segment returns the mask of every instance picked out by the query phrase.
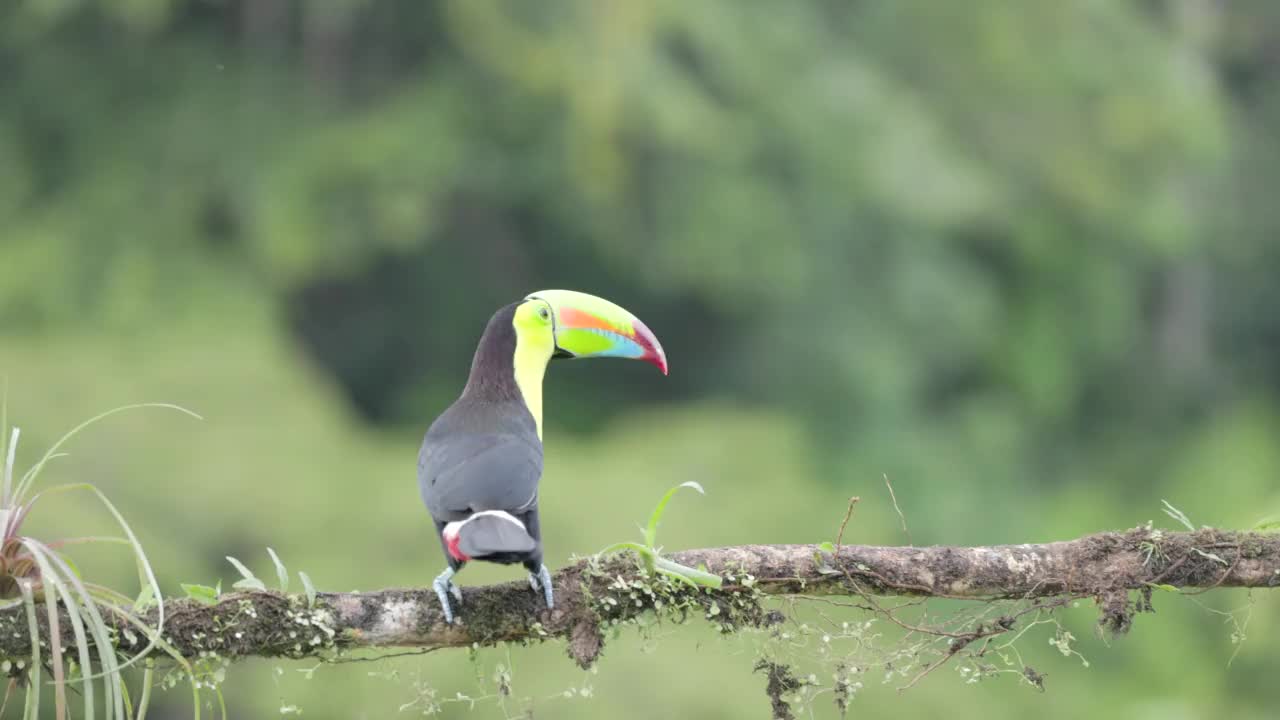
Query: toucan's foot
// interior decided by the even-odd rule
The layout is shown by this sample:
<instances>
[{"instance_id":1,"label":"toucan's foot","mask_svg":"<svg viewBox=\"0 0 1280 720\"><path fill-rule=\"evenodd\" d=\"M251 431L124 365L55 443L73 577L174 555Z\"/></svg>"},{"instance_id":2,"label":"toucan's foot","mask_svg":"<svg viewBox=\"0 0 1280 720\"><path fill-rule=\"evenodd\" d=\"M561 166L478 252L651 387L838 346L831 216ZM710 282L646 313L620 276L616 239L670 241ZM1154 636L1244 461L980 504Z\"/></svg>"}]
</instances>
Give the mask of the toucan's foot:
<instances>
[{"instance_id":1,"label":"toucan's foot","mask_svg":"<svg viewBox=\"0 0 1280 720\"><path fill-rule=\"evenodd\" d=\"M548 609L554 609L554 604L553 591L551 577L549 570L544 564L537 573L530 573L529 578L530 585L534 591L542 590L546 604Z\"/></svg>"},{"instance_id":2,"label":"toucan's foot","mask_svg":"<svg viewBox=\"0 0 1280 720\"><path fill-rule=\"evenodd\" d=\"M454 623L454 613L449 601L449 593L454 594L460 606L462 599L461 590L450 580L456 572L451 568L447 568L433 581L432 586L440 602L446 622L450 624Z\"/></svg>"}]
</instances>

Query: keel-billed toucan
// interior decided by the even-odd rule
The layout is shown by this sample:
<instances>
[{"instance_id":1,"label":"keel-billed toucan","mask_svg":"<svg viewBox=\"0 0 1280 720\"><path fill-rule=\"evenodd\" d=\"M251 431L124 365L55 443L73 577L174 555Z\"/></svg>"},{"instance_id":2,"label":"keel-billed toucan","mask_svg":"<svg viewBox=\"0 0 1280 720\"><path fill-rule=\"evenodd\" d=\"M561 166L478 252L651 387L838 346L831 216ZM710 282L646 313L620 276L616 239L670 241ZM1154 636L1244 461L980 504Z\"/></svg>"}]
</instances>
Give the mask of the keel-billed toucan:
<instances>
[{"instance_id":1,"label":"keel-billed toucan","mask_svg":"<svg viewBox=\"0 0 1280 720\"><path fill-rule=\"evenodd\" d=\"M454 622L449 592L461 603L461 593L451 578L469 560L525 565L534 591L542 590L548 609L554 605L550 574L543 563L538 506L538 485L543 468L542 431L542 380L548 362L554 358L619 357L648 361L667 373L665 354L656 337L640 320L612 302L583 293L558 289L532 293L522 300L499 309L488 322L474 355L469 378L460 396L427 430L419 455L418 474L420 493L433 519L449 566L433 582L447 622Z\"/></svg>"}]
</instances>

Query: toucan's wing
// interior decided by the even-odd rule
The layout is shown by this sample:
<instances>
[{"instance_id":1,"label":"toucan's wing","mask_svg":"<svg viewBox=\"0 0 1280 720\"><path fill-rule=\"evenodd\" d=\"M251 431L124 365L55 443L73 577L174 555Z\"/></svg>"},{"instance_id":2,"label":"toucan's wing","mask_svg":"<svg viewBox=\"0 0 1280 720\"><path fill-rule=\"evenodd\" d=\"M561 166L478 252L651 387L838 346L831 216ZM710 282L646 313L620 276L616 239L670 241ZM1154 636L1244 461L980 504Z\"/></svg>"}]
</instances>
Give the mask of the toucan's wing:
<instances>
[{"instance_id":1,"label":"toucan's wing","mask_svg":"<svg viewBox=\"0 0 1280 720\"><path fill-rule=\"evenodd\" d=\"M538 483L542 472L543 460L541 443L535 435L526 438L524 433L503 431L482 433L466 431L450 432L446 429L439 432L428 432L419 455L419 484L423 499L435 520L445 522L464 519L472 513L484 510L504 510L516 516L536 507Z\"/></svg>"}]
</instances>

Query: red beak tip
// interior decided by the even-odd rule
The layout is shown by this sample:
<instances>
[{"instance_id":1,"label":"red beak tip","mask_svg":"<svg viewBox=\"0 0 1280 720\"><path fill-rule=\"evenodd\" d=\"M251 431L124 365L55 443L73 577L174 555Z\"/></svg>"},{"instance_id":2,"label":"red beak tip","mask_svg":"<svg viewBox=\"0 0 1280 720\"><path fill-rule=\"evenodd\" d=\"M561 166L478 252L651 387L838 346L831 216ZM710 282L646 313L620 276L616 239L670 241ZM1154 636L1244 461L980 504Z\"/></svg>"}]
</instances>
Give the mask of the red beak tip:
<instances>
[{"instance_id":1,"label":"red beak tip","mask_svg":"<svg viewBox=\"0 0 1280 720\"><path fill-rule=\"evenodd\" d=\"M660 353L654 353L647 359L661 371L664 376L668 375L668 364L664 354L659 352Z\"/></svg>"}]
</instances>

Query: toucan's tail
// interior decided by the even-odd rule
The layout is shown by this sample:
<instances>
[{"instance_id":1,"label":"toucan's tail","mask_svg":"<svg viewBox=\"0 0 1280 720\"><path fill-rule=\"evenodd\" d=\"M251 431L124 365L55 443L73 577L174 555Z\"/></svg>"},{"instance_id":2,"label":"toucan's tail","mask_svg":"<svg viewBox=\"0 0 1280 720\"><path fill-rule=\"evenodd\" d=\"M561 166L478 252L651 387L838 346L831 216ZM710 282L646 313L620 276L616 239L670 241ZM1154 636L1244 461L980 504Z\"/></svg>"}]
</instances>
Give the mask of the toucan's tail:
<instances>
[{"instance_id":1,"label":"toucan's tail","mask_svg":"<svg viewBox=\"0 0 1280 720\"><path fill-rule=\"evenodd\" d=\"M511 562L517 562L536 548L537 543L529 534L524 524L511 514L501 511L482 511L471 516L457 527L457 547L466 557Z\"/></svg>"}]
</instances>

